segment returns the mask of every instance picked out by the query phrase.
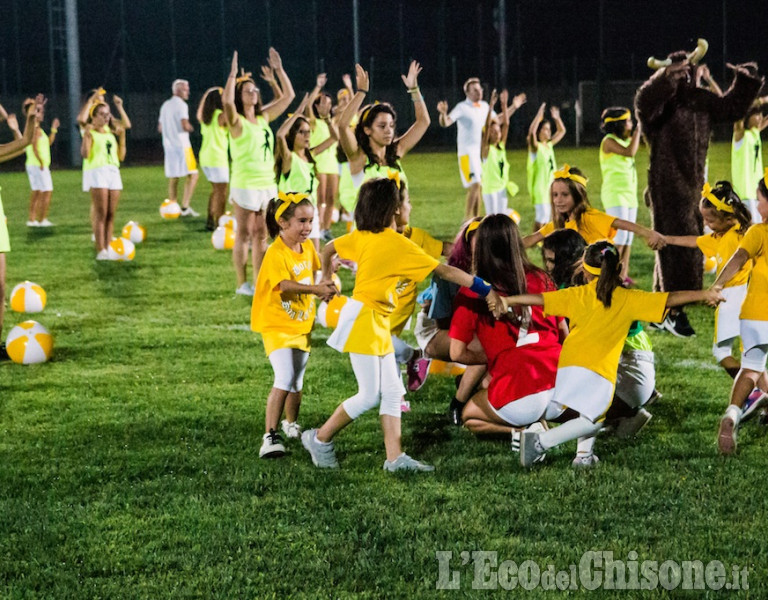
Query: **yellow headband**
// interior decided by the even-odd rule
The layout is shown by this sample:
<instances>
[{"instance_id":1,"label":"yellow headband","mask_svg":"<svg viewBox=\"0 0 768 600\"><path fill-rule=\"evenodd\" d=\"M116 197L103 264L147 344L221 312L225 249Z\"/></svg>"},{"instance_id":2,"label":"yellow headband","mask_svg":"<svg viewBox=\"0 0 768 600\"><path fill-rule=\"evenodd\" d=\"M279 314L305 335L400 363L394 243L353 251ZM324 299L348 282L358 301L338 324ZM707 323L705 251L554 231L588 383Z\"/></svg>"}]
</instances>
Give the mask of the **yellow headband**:
<instances>
[{"instance_id":1,"label":"yellow headband","mask_svg":"<svg viewBox=\"0 0 768 600\"><path fill-rule=\"evenodd\" d=\"M275 219L276 221L280 219L287 208L292 204L298 204L309 197L309 194L295 193L290 193L278 192L278 199L282 201L282 203L277 209L275 213Z\"/></svg>"},{"instance_id":2,"label":"yellow headband","mask_svg":"<svg viewBox=\"0 0 768 600\"><path fill-rule=\"evenodd\" d=\"M618 116L614 117L607 117L603 120L604 122L605 123L621 121L630 119L631 118L631 114L629 110L626 110L624 113Z\"/></svg>"},{"instance_id":3,"label":"yellow headband","mask_svg":"<svg viewBox=\"0 0 768 600\"><path fill-rule=\"evenodd\" d=\"M601 274L601 268L592 266L587 264L588 263L583 262L582 264L582 268L587 272L593 275L598 276Z\"/></svg>"},{"instance_id":4,"label":"yellow headband","mask_svg":"<svg viewBox=\"0 0 768 600\"><path fill-rule=\"evenodd\" d=\"M92 119L95 113L95 112L99 106L106 106L106 104L101 102L95 102L91 107L89 111L89 115Z\"/></svg>"},{"instance_id":5,"label":"yellow headband","mask_svg":"<svg viewBox=\"0 0 768 600\"><path fill-rule=\"evenodd\" d=\"M398 189L402 188L401 187L401 184L400 171L391 169L388 169L387 174L387 178L396 182Z\"/></svg>"},{"instance_id":6,"label":"yellow headband","mask_svg":"<svg viewBox=\"0 0 768 600\"><path fill-rule=\"evenodd\" d=\"M373 104L368 107L362 114L360 120L360 122L364 122L366 119L369 113L372 108L380 103L378 100L373 102Z\"/></svg>"},{"instance_id":7,"label":"yellow headband","mask_svg":"<svg viewBox=\"0 0 768 600\"><path fill-rule=\"evenodd\" d=\"M733 206L729 205L724 201L718 198L712 193L712 189L709 183L705 182L701 192L703 198L707 200L719 211L733 214L734 210Z\"/></svg>"},{"instance_id":8,"label":"yellow headband","mask_svg":"<svg viewBox=\"0 0 768 600\"><path fill-rule=\"evenodd\" d=\"M249 81L255 84L251 76L241 76L236 78L236 84L240 84Z\"/></svg>"},{"instance_id":9,"label":"yellow headband","mask_svg":"<svg viewBox=\"0 0 768 600\"><path fill-rule=\"evenodd\" d=\"M554 173L554 179L569 179L586 187L587 183L587 179L580 175L570 172L570 167L568 164L564 164L562 168Z\"/></svg>"},{"instance_id":10,"label":"yellow headband","mask_svg":"<svg viewBox=\"0 0 768 600\"><path fill-rule=\"evenodd\" d=\"M469 234L474 231L478 228L482 220L472 220L474 221L470 222L465 231L464 236L465 241L469 242Z\"/></svg>"}]
</instances>

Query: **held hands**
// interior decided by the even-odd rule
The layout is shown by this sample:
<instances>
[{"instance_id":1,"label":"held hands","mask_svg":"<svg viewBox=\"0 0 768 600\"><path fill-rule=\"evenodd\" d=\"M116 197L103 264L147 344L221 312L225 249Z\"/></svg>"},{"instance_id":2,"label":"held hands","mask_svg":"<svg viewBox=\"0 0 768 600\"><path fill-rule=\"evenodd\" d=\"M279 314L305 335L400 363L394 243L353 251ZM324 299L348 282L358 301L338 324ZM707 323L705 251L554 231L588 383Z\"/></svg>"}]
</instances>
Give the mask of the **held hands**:
<instances>
[{"instance_id":1,"label":"held hands","mask_svg":"<svg viewBox=\"0 0 768 600\"><path fill-rule=\"evenodd\" d=\"M422 70L422 68L418 62L414 60L410 64L409 69L407 75L401 75L401 78L408 91L418 87L418 80L417 82L418 75Z\"/></svg>"},{"instance_id":2,"label":"held hands","mask_svg":"<svg viewBox=\"0 0 768 600\"><path fill-rule=\"evenodd\" d=\"M328 280L324 280L315 285L315 289L316 287L315 295L319 297L322 301L329 302L334 296L338 295L339 292L335 285L332 281Z\"/></svg>"},{"instance_id":3,"label":"held hands","mask_svg":"<svg viewBox=\"0 0 768 600\"><path fill-rule=\"evenodd\" d=\"M494 318L499 319L507 310L506 299L502 297L493 289L486 297L486 302L490 312L493 314Z\"/></svg>"},{"instance_id":4,"label":"held hands","mask_svg":"<svg viewBox=\"0 0 768 600\"><path fill-rule=\"evenodd\" d=\"M361 65L357 64L355 66L357 91L367 93L369 90L369 78L368 74Z\"/></svg>"},{"instance_id":5,"label":"held hands","mask_svg":"<svg viewBox=\"0 0 768 600\"><path fill-rule=\"evenodd\" d=\"M712 307L716 307L719 303L727 301L722 294L722 288L713 286L713 287L709 289L704 291L704 302Z\"/></svg>"},{"instance_id":6,"label":"held hands","mask_svg":"<svg viewBox=\"0 0 768 600\"><path fill-rule=\"evenodd\" d=\"M663 248L667 245L667 241L665 236L657 232L658 231L651 230L650 234L647 239L647 244L651 249L655 250L659 250Z\"/></svg>"}]
</instances>

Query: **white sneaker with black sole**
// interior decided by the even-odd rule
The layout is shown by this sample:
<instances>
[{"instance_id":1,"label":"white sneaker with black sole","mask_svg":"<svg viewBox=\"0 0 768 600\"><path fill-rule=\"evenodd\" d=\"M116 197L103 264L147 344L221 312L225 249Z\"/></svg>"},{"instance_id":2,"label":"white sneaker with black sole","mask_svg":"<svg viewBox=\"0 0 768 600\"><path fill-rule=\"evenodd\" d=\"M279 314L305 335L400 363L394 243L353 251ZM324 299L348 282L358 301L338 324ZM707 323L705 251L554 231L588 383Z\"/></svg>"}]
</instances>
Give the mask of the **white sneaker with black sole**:
<instances>
[{"instance_id":1,"label":"white sneaker with black sole","mask_svg":"<svg viewBox=\"0 0 768 600\"><path fill-rule=\"evenodd\" d=\"M262 445L259 452L259 458L278 458L285 455L285 449L281 435L274 430L270 430L269 432L264 434Z\"/></svg>"},{"instance_id":2,"label":"white sneaker with black sole","mask_svg":"<svg viewBox=\"0 0 768 600\"><path fill-rule=\"evenodd\" d=\"M199 213L196 211L190 206L189 207L183 208L180 213L182 217L199 217Z\"/></svg>"}]
</instances>

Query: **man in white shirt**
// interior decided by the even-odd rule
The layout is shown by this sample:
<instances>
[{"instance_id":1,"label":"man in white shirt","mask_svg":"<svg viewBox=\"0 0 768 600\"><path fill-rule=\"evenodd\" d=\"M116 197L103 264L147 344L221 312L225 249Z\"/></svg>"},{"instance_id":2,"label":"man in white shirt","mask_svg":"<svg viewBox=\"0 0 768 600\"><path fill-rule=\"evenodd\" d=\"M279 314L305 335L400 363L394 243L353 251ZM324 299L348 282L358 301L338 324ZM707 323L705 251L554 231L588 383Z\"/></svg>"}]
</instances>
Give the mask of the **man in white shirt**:
<instances>
[{"instance_id":1,"label":"man in white shirt","mask_svg":"<svg viewBox=\"0 0 768 600\"><path fill-rule=\"evenodd\" d=\"M162 135L165 160L164 162L165 174L169 181L168 196L170 200L178 202L178 182L181 177L185 178L183 197L181 204L182 211L180 215L196 217L200 215L190 207L190 203L198 178L197 166L189 135L194 129L190 123L188 106L186 101L189 97L190 89L188 81L177 78L172 85L173 96L161 106L158 122L158 130Z\"/></svg>"},{"instance_id":2,"label":"man in white shirt","mask_svg":"<svg viewBox=\"0 0 768 600\"><path fill-rule=\"evenodd\" d=\"M457 147L459 168L463 186L467 189L466 208L465 218L470 218L478 215L482 191L481 184L481 173L482 169L481 152L482 131L486 121L489 109L488 103L482 100L483 92L479 79L472 77L465 82L463 88L467 98L458 104L448 114L448 104L445 100L438 102L439 123L441 127L448 127L454 123L457 123Z\"/></svg>"}]
</instances>

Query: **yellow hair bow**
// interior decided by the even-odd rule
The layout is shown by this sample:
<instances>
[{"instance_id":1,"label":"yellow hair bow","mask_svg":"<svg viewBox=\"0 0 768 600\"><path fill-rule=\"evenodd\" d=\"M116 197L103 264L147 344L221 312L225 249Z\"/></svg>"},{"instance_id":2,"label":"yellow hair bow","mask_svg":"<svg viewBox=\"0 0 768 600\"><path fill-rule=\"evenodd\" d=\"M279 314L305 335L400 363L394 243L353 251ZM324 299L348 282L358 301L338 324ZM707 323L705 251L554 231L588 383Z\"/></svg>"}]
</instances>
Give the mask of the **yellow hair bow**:
<instances>
[{"instance_id":1,"label":"yellow hair bow","mask_svg":"<svg viewBox=\"0 0 768 600\"><path fill-rule=\"evenodd\" d=\"M554 173L554 179L569 179L586 187L587 183L587 178L577 174L570 172L570 167L568 164L564 164L562 168Z\"/></svg>"},{"instance_id":2,"label":"yellow hair bow","mask_svg":"<svg viewBox=\"0 0 768 600\"><path fill-rule=\"evenodd\" d=\"M304 193L290 193L278 192L278 198L282 203L275 212L275 219L276 221L280 219L287 208L292 204L298 204L309 197L309 195Z\"/></svg>"},{"instance_id":3,"label":"yellow hair bow","mask_svg":"<svg viewBox=\"0 0 768 600\"><path fill-rule=\"evenodd\" d=\"M401 182L400 171L391 169L388 169L387 174L387 178L396 182L398 189L402 188L401 187Z\"/></svg>"},{"instance_id":4,"label":"yellow hair bow","mask_svg":"<svg viewBox=\"0 0 768 600\"><path fill-rule=\"evenodd\" d=\"M724 201L718 198L712 193L712 189L709 183L705 182L701 191L702 197L707 200L719 211L733 214L734 210L733 206L729 205Z\"/></svg>"},{"instance_id":5,"label":"yellow hair bow","mask_svg":"<svg viewBox=\"0 0 768 600\"><path fill-rule=\"evenodd\" d=\"M99 87L97 90L98 94L102 95L106 95L107 92L106 91L103 87Z\"/></svg>"},{"instance_id":6,"label":"yellow hair bow","mask_svg":"<svg viewBox=\"0 0 768 600\"><path fill-rule=\"evenodd\" d=\"M465 241L469 242L469 234L474 231L478 229L483 219L476 219L469 223L465 230L464 237Z\"/></svg>"},{"instance_id":7,"label":"yellow hair bow","mask_svg":"<svg viewBox=\"0 0 768 600\"><path fill-rule=\"evenodd\" d=\"M631 118L631 114L629 110L627 110L619 116L613 117L607 117L603 120L604 123L615 122L619 121L628 120Z\"/></svg>"}]
</instances>

